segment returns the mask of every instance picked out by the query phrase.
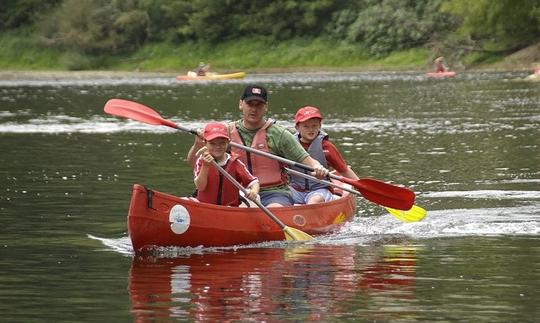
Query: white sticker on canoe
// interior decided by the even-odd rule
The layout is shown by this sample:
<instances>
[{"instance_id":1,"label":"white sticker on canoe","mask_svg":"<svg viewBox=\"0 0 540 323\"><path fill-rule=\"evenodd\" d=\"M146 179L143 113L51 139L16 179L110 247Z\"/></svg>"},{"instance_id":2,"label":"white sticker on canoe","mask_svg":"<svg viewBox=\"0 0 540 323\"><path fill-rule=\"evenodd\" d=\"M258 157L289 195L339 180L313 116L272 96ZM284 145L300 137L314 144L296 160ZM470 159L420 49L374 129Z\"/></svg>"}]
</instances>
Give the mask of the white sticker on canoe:
<instances>
[{"instance_id":1,"label":"white sticker on canoe","mask_svg":"<svg viewBox=\"0 0 540 323\"><path fill-rule=\"evenodd\" d=\"M170 226L173 233L178 234L182 234L187 231L190 225L190 217L189 213L185 207L181 205L176 205L171 208L169 215L169 222L171 222Z\"/></svg>"}]
</instances>

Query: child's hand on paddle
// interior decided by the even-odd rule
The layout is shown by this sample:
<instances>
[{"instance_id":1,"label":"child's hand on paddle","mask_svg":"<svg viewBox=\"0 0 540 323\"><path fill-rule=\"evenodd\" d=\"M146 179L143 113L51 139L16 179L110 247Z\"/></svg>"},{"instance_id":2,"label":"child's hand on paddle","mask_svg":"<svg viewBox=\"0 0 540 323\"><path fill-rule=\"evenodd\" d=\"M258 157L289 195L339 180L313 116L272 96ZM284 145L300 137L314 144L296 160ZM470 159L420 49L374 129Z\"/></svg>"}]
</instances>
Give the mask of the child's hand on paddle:
<instances>
[{"instance_id":1,"label":"child's hand on paddle","mask_svg":"<svg viewBox=\"0 0 540 323\"><path fill-rule=\"evenodd\" d=\"M196 156L198 156L202 155L203 164L207 166L211 164L214 159L214 157L208 152L208 148L206 146L204 147L203 147L196 152Z\"/></svg>"},{"instance_id":2,"label":"child's hand on paddle","mask_svg":"<svg viewBox=\"0 0 540 323\"><path fill-rule=\"evenodd\" d=\"M253 201L255 201L257 198L258 194L259 193L252 189L246 189L245 196L247 198Z\"/></svg>"}]
</instances>

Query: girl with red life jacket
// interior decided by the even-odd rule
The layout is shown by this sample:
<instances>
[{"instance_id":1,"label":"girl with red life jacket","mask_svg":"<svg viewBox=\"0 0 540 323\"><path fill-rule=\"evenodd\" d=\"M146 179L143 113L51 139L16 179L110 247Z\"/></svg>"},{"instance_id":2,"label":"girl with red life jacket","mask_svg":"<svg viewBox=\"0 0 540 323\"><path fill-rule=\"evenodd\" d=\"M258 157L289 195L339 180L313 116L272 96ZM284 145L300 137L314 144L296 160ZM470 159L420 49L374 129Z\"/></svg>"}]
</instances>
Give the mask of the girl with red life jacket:
<instances>
[{"instance_id":1,"label":"girl with red life jacket","mask_svg":"<svg viewBox=\"0 0 540 323\"><path fill-rule=\"evenodd\" d=\"M204 127L203 137L205 144L197 153L199 157L196 162L196 166L194 171L195 177L194 181L197 191L197 199L202 202L228 206L238 206L240 203L240 197L239 190L219 172L216 168L211 165L213 159L247 189L246 198L253 200L257 198L259 190L259 181L247 169L244 163L239 160L237 156L226 153L228 144L230 140L227 127L225 124L217 122L211 122Z\"/></svg>"}]
</instances>

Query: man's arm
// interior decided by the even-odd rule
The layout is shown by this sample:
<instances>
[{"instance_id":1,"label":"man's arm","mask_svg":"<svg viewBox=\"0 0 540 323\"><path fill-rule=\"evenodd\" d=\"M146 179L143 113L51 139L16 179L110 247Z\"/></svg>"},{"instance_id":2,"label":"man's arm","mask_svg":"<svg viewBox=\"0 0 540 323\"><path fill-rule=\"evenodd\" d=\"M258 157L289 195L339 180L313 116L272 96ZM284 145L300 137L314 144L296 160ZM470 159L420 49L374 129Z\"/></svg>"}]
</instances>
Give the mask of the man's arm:
<instances>
[{"instance_id":1,"label":"man's arm","mask_svg":"<svg viewBox=\"0 0 540 323\"><path fill-rule=\"evenodd\" d=\"M204 142L200 135L197 135L192 146L189 150L187 157L187 161L194 169L196 162L197 158L196 154L198 150L204 146ZM198 134L202 131L198 130Z\"/></svg>"},{"instance_id":2,"label":"man's arm","mask_svg":"<svg viewBox=\"0 0 540 323\"><path fill-rule=\"evenodd\" d=\"M314 169L314 173L313 175L320 179L326 177L329 173L328 169L324 168L319 162L310 156L308 156L302 160L301 163L309 166L313 168Z\"/></svg>"}]
</instances>

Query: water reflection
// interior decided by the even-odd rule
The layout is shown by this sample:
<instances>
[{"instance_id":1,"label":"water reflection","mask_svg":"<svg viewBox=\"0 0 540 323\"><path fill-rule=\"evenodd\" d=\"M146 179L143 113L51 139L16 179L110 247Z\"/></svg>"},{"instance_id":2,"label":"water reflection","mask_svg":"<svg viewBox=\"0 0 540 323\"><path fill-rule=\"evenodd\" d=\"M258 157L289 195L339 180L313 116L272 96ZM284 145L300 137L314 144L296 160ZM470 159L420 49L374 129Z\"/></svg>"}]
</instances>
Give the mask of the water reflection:
<instances>
[{"instance_id":1,"label":"water reflection","mask_svg":"<svg viewBox=\"0 0 540 323\"><path fill-rule=\"evenodd\" d=\"M415 299L416 271L416 246L388 245L373 247L345 246L315 246L296 248L241 249L231 253L196 254L178 258L134 257L130 271L129 289L133 313L137 321L160 320L167 318L177 318L214 321L230 321L243 320L262 321L286 319L323 320L342 317L356 313L371 313L370 307L396 306L396 302L405 306L408 301ZM373 315L399 319L400 312L383 311Z\"/></svg>"}]
</instances>

